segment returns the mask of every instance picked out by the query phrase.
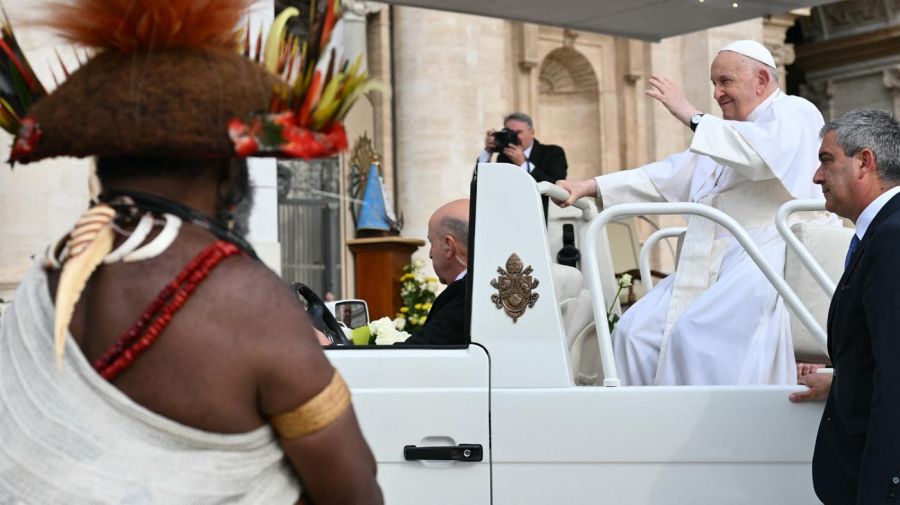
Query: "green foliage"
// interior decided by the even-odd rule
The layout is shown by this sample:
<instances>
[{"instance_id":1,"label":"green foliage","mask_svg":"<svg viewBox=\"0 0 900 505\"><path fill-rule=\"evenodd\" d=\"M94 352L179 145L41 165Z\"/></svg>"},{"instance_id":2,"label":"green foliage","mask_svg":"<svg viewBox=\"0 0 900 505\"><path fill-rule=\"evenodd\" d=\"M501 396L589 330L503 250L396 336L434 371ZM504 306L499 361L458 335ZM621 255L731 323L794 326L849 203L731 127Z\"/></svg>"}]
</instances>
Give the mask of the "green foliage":
<instances>
[{"instance_id":1,"label":"green foliage","mask_svg":"<svg viewBox=\"0 0 900 505\"><path fill-rule=\"evenodd\" d=\"M403 274L400 278L401 284L401 296L403 305L396 317L405 321L401 329L411 334L417 332L423 327L429 311L436 297L436 292L438 288L438 279L431 277L426 277L422 272L424 261L416 260L403 268Z\"/></svg>"}]
</instances>

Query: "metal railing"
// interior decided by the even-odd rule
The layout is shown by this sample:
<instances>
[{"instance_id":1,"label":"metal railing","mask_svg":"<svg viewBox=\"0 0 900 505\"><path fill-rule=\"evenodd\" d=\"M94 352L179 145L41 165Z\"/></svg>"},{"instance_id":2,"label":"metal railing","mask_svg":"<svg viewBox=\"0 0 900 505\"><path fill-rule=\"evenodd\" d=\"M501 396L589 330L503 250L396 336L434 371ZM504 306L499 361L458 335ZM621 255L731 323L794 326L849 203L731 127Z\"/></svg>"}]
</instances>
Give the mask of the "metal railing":
<instances>
[{"instance_id":1,"label":"metal railing","mask_svg":"<svg viewBox=\"0 0 900 505\"><path fill-rule=\"evenodd\" d=\"M556 200L565 201L569 197L569 193L564 189L556 185L549 182L544 181L537 184L538 191L541 195L545 195ZM599 215L596 206L592 200L585 197L575 201L572 206L582 210L582 218L588 221Z\"/></svg>"},{"instance_id":2,"label":"metal railing","mask_svg":"<svg viewBox=\"0 0 900 505\"><path fill-rule=\"evenodd\" d=\"M802 211L825 211L824 202L820 200L792 200L781 206L776 215L775 223L778 231L787 245L797 256L814 279L825 292L827 296L832 297L836 289L836 285L807 249L799 240L788 225L788 218L794 213Z\"/></svg>"},{"instance_id":3,"label":"metal railing","mask_svg":"<svg viewBox=\"0 0 900 505\"><path fill-rule=\"evenodd\" d=\"M782 297L787 305L824 348L826 344L825 332L796 294L786 282L780 273L775 271L762 254L747 232L732 218L723 212L708 206L696 203L648 203L617 205L603 210L590 224L585 235L584 243L586 274L592 298L595 326L597 332L599 349L604 372L604 386L615 387L620 385L608 326L599 322L607 320L605 301L601 282L598 258L598 246L600 234L609 222L626 217L641 215L681 215L688 214L697 215L711 220L722 226L730 232Z\"/></svg>"},{"instance_id":4,"label":"metal railing","mask_svg":"<svg viewBox=\"0 0 900 505\"><path fill-rule=\"evenodd\" d=\"M650 265L650 257L653 248L662 239L677 237L686 232L687 227L672 227L658 230L649 236L641 248L639 258L639 267L641 275L641 282L644 286L646 292L653 288L653 283Z\"/></svg>"}]
</instances>

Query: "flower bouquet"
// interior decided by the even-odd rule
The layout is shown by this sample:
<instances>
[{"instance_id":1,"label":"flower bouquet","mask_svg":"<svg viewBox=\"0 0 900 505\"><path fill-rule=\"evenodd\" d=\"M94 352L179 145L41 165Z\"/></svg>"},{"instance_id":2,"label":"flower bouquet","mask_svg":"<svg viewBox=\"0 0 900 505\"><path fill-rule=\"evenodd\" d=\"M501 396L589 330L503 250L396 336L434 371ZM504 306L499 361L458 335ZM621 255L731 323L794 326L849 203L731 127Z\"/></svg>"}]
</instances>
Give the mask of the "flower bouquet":
<instances>
[{"instance_id":1,"label":"flower bouquet","mask_svg":"<svg viewBox=\"0 0 900 505\"><path fill-rule=\"evenodd\" d=\"M400 319L391 320L387 316L355 329L354 329L351 334L354 345L392 345L398 342L402 342L409 338L410 334L402 330L404 321Z\"/></svg>"},{"instance_id":2,"label":"flower bouquet","mask_svg":"<svg viewBox=\"0 0 900 505\"><path fill-rule=\"evenodd\" d=\"M415 333L424 326L427 316L436 297L436 292L438 288L438 279L425 276L423 272L424 264L423 260L416 260L403 268L403 274L400 278L401 284L401 297L403 304L395 320L402 320L403 324L399 329L405 329L411 333Z\"/></svg>"}]
</instances>

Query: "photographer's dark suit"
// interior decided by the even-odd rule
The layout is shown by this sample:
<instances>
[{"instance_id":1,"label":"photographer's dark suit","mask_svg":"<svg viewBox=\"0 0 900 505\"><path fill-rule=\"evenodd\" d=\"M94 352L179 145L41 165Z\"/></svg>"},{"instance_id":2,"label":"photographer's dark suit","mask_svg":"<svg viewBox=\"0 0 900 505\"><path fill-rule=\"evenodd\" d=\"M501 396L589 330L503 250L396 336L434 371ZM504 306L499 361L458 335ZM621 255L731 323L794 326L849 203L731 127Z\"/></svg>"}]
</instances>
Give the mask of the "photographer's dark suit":
<instances>
[{"instance_id":1,"label":"photographer's dark suit","mask_svg":"<svg viewBox=\"0 0 900 505\"><path fill-rule=\"evenodd\" d=\"M468 345L469 342L464 330L465 314L465 276L463 278L452 283L436 298L428 314L424 327L400 344L415 345Z\"/></svg>"},{"instance_id":2,"label":"photographer's dark suit","mask_svg":"<svg viewBox=\"0 0 900 505\"><path fill-rule=\"evenodd\" d=\"M544 145L534 138L529 160L534 167L531 173L532 177L538 182L546 181L552 183L566 178L567 174L567 162L564 150L560 146L554 145ZM500 153L497 158L497 163L510 163L515 164L504 154ZM545 219L547 215L548 197L542 197Z\"/></svg>"},{"instance_id":3,"label":"photographer's dark suit","mask_svg":"<svg viewBox=\"0 0 900 505\"><path fill-rule=\"evenodd\" d=\"M818 433L813 464L813 477L816 493L825 505L860 505L896 503L900 492L900 253L900 195L896 195L882 208L868 228L838 286L831 303L828 319L829 353L834 366L834 377Z\"/></svg>"}]
</instances>

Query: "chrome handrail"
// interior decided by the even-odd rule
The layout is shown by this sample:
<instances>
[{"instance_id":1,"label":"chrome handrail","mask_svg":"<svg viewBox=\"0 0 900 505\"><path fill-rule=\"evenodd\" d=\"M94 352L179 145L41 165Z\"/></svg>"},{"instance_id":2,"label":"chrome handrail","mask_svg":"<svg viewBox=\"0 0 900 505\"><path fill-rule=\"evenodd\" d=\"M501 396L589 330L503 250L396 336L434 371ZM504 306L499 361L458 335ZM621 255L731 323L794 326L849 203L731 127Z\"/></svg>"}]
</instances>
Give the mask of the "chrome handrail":
<instances>
[{"instance_id":1,"label":"chrome handrail","mask_svg":"<svg viewBox=\"0 0 900 505\"><path fill-rule=\"evenodd\" d=\"M788 225L788 218L794 213L802 211L825 211L823 200L809 200L792 200L782 205L777 212L775 223L778 231L787 245L797 256L828 297L832 297L836 289L836 285L807 249L799 240Z\"/></svg>"},{"instance_id":2,"label":"chrome handrail","mask_svg":"<svg viewBox=\"0 0 900 505\"><path fill-rule=\"evenodd\" d=\"M776 272L764 257L748 233L731 217L717 209L697 203L646 203L642 204L624 204L612 206L602 211L590 224L585 235L584 244L586 273L589 288L591 292L594 316L600 354L604 372L604 386L615 387L620 385L612 349L612 344L608 325L600 323L606 321L607 317L600 276L598 260L598 247L599 235L608 223L614 220L641 215L676 215L693 214L712 220L729 231L783 298L786 304L797 316L802 323L819 342L823 349L827 347L825 332L796 294L786 282L780 273Z\"/></svg>"},{"instance_id":3,"label":"chrome handrail","mask_svg":"<svg viewBox=\"0 0 900 505\"><path fill-rule=\"evenodd\" d=\"M653 288L653 283L650 265L650 255L655 244L663 239L676 237L686 232L687 227L671 227L658 230L649 236L641 248L639 256L639 267L641 275L641 282L644 287L645 292Z\"/></svg>"}]
</instances>

